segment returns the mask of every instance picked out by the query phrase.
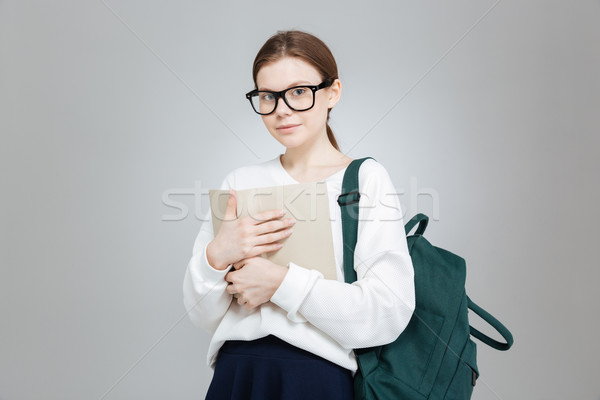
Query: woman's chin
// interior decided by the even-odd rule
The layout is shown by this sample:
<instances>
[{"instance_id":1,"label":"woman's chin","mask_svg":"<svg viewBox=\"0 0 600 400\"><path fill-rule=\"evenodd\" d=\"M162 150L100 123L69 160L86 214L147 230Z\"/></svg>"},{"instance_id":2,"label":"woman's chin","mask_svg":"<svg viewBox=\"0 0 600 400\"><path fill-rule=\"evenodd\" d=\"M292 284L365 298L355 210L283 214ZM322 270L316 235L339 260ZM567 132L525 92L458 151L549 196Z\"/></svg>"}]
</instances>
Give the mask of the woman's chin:
<instances>
[{"instance_id":1,"label":"woman's chin","mask_svg":"<svg viewBox=\"0 0 600 400\"><path fill-rule=\"evenodd\" d=\"M279 135L274 138L281 144L281 145L287 148L293 148L298 146L301 145L301 141L298 140L289 136L281 136Z\"/></svg>"}]
</instances>

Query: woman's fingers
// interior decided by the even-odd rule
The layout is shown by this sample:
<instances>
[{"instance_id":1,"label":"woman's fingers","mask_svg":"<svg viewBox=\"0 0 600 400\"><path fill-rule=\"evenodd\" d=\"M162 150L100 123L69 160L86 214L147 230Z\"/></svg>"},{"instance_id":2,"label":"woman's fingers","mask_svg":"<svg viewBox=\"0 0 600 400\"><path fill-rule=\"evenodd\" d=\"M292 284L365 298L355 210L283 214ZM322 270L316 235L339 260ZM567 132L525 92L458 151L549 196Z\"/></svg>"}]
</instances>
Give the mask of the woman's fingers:
<instances>
[{"instance_id":1,"label":"woman's fingers","mask_svg":"<svg viewBox=\"0 0 600 400\"><path fill-rule=\"evenodd\" d=\"M258 245L254 247L248 256L249 257L253 257L258 256L262 254L275 251L280 249L283 245L284 244L277 242L273 242L275 243L270 243L262 245Z\"/></svg>"},{"instance_id":2,"label":"woman's fingers","mask_svg":"<svg viewBox=\"0 0 600 400\"><path fill-rule=\"evenodd\" d=\"M290 228L297 222L292 218L281 219L283 215L279 210L269 210L258 214L252 217L248 216L236 220L232 226L233 229L237 230L237 239L232 238L230 242L237 244L237 251L231 251L232 256L236 256L238 260L242 257L247 258L258 256L265 253L275 251L282 247L281 243L275 243L289 237L292 233ZM235 270L240 269L243 265L234 264Z\"/></svg>"},{"instance_id":3,"label":"woman's fingers","mask_svg":"<svg viewBox=\"0 0 600 400\"><path fill-rule=\"evenodd\" d=\"M244 305L248 302L246 298L241 294L240 289L236 284L232 282L232 279L230 275L231 271L226 275L226 279L229 283L226 287L226 292L236 298L238 303L239 304L243 306ZM234 266L235 268L235 263Z\"/></svg>"},{"instance_id":4,"label":"woman's fingers","mask_svg":"<svg viewBox=\"0 0 600 400\"><path fill-rule=\"evenodd\" d=\"M237 293L235 288L233 284L228 284L226 288L226 292L233 295L233 294Z\"/></svg>"},{"instance_id":5,"label":"woman's fingers","mask_svg":"<svg viewBox=\"0 0 600 400\"><path fill-rule=\"evenodd\" d=\"M283 230L272 233L261 235L257 237L257 241L256 245L262 245L272 243L286 238L290 236L292 232L292 231L291 227L287 229Z\"/></svg>"},{"instance_id":6,"label":"woman's fingers","mask_svg":"<svg viewBox=\"0 0 600 400\"><path fill-rule=\"evenodd\" d=\"M268 221L281 218L285 215L285 211L276 209L274 210L270 210L259 213L255 216L251 217L255 224L261 224L267 221Z\"/></svg>"},{"instance_id":7,"label":"woman's fingers","mask_svg":"<svg viewBox=\"0 0 600 400\"><path fill-rule=\"evenodd\" d=\"M261 224L255 225L253 231L256 235L251 240L254 249L245 256L250 257L265 253L265 252L277 250L281 246L274 243L286 238L291 235L292 231L291 227L297 222L292 217L284 220L278 220L265 222ZM266 244L275 244L272 247L259 249L259 251L255 251L258 246L268 245Z\"/></svg>"},{"instance_id":8,"label":"woman's fingers","mask_svg":"<svg viewBox=\"0 0 600 400\"><path fill-rule=\"evenodd\" d=\"M231 284L227 286L226 291L229 295L230 293L234 298L238 299L238 302L240 301L239 299L242 297L238 291L237 293L237 289L233 288L233 284L232 286Z\"/></svg>"},{"instance_id":9,"label":"woman's fingers","mask_svg":"<svg viewBox=\"0 0 600 400\"><path fill-rule=\"evenodd\" d=\"M251 256L247 256L247 257L232 264L232 267L236 270L238 270L242 268L247 262L247 258L253 257ZM226 276L227 278L227 275Z\"/></svg>"},{"instance_id":10,"label":"woman's fingers","mask_svg":"<svg viewBox=\"0 0 600 400\"><path fill-rule=\"evenodd\" d=\"M284 228L290 227L294 225L296 221L292 218L287 218L285 219L266 222L259 224L255 225L255 231L257 235L261 235L266 233L278 231Z\"/></svg>"}]
</instances>

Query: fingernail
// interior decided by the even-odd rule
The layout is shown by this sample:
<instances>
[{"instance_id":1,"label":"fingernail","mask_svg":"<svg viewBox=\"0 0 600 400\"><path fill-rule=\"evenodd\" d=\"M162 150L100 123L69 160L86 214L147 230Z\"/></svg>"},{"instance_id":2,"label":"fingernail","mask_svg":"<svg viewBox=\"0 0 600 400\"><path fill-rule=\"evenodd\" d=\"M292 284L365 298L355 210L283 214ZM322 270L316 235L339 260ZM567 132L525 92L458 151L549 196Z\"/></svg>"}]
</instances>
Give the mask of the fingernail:
<instances>
[{"instance_id":1,"label":"fingernail","mask_svg":"<svg viewBox=\"0 0 600 400\"><path fill-rule=\"evenodd\" d=\"M285 215L285 210L282 209L282 211L281 209L279 213L280 215L281 216Z\"/></svg>"},{"instance_id":2,"label":"fingernail","mask_svg":"<svg viewBox=\"0 0 600 400\"><path fill-rule=\"evenodd\" d=\"M293 219L289 219L288 221L288 225L293 225L296 221Z\"/></svg>"}]
</instances>

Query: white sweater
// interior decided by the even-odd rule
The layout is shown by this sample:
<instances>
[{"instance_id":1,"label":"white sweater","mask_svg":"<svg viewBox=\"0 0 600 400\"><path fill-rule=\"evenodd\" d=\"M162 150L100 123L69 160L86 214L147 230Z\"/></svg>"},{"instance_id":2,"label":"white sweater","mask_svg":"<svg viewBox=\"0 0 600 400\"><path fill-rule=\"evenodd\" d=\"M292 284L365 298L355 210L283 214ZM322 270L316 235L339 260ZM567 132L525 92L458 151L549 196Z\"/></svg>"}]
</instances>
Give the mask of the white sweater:
<instances>
[{"instance_id":1,"label":"white sweater","mask_svg":"<svg viewBox=\"0 0 600 400\"><path fill-rule=\"evenodd\" d=\"M210 210L202 223L193 248L193 254L188 264L183 283L183 298L186 309L193 324L212 333L207 356L207 364L213 369L221 345L227 340L252 340L272 334L293 345L318 355L355 373L358 367L352 349L386 344L395 340L408 324L414 310L414 272L404 233L403 215L395 189L385 168L374 159L366 159L359 171L360 212L354 264L358 279L354 284L344 283L343 261L342 226L340 207L337 203L345 168L326 178L330 207L330 215L338 280L325 280L320 272L310 269L310 265L300 265L290 262L287 274L270 301L251 311L244 310L225 290L227 283L223 278L232 266L220 271L209 265L205 252L207 244L214 238ZM237 190L299 183L285 171L278 156L271 160L233 170L227 175L220 188Z\"/></svg>"}]
</instances>

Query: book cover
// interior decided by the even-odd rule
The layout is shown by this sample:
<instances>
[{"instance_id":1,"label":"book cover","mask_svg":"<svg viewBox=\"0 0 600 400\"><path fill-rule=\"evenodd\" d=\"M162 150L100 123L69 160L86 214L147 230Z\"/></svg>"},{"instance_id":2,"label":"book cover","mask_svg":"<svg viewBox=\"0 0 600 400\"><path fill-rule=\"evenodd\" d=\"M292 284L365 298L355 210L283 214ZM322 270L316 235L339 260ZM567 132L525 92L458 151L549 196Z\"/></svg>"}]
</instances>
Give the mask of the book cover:
<instances>
[{"instance_id":1,"label":"book cover","mask_svg":"<svg viewBox=\"0 0 600 400\"><path fill-rule=\"evenodd\" d=\"M337 279L332 237L329 203L326 182L310 182L296 184L257 188L241 190L236 190L237 198L237 217L249 216L257 220L260 212L276 209L283 209L287 212L282 218L293 217L297 222L293 225L291 235L279 241L284 245L278 250L261 255L279 265L287 265L290 261L302 267L320 271L326 279ZM216 235L223 220L229 195L229 190L209 190L209 195L213 228Z\"/></svg>"}]
</instances>

